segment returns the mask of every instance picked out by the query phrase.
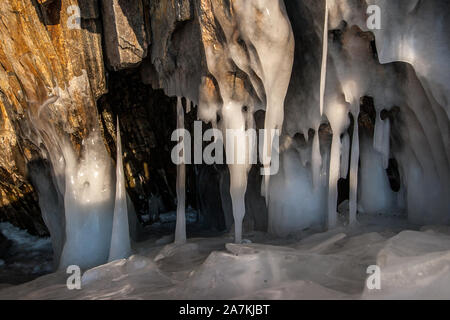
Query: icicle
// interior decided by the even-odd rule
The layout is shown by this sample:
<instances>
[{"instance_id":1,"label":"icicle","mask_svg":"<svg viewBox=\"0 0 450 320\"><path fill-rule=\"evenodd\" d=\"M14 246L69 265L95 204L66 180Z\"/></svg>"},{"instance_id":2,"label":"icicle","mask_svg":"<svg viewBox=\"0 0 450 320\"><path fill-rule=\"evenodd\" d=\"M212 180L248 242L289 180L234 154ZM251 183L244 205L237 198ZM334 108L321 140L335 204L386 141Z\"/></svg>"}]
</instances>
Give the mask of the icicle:
<instances>
[{"instance_id":1,"label":"icicle","mask_svg":"<svg viewBox=\"0 0 450 320\"><path fill-rule=\"evenodd\" d=\"M384 120L383 135L383 142L381 147L381 151L383 158L383 169L387 169L389 164L390 148L390 123L389 119L385 119L387 120Z\"/></svg>"},{"instance_id":2,"label":"icicle","mask_svg":"<svg viewBox=\"0 0 450 320\"><path fill-rule=\"evenodd\" d=\"M108 261L111 261L124 258L128 258L131 254L131 249L129 231L128 217L127 202L125 184L122 155L121 136L120 131L119 121L117 117L117 150L116 173L116 186L115 203L112 229L111 242Z\"/></svg>"},{"instance_id":3,"label":"icicle","mask_svg":"<svg viewBox=\"0 0 450 320\"><path fill-rule=\"evenodd\" d=\"M352 224L356 222L357 202L358 175L359 157L359 126L358 122L359 112L359 107L358 110L353 113L354 119L355 119L354 124L352 140L351 154L350 175L350 181L349 204L349 224Z\"/></svg>"},{"instance_id":4,"label":"icicle","mask_svg":"<svg viewBox=\"0 0 450 320\"><path fill-rule=\"evenodd\" d=\"M177 214L175 236L175 243L186 243L186 228L185 205L185 161L177 166L177 179L176 183L177 203ZM184 129L184 112L182 104L181 97L178 97L177 102L177 129ZM185 157L185 151L183 148L183 157ZM185 138L183 135L183 142Z\"/></svg>"},{"instance_id":5,"label":"icicle","mask_svg":"<svg viewBox=\"0 0 450 320\"><path fill-rule=\"evenodd\" d=\"M340 174L340 178L346 179L345 178L347 177L349 166L350 146L350 141L348 133L344 133L342 140L341 149L341 155Z\"/></svg>"},{"instance_id":6,"label":"icicle","mask_svg":"<svg viewBox=\"0 0 450 320\"><path fill-rule=\"evenodd\" d=\"M322 186L326 187L328 184L328 178L327 180L328 175L329 163L330 152L328 149L324 154L322 159L322 163L320 169L320 181L322 185Z\"/></svg>"},{"instance_id":7,"label":"icicle","mask_svg":"<svg viewBox=\"0 0 450 320\"><path fill-rule=\"evenodd\" d=\"M320 115L322 116L323 112L324 102L325 88L327 69L328 44L328 0L326 0L325 7L325 14L323 34L323 38L322 61L321 67L320 88Z\"/></svg>"},{"instance_id":8,"label":"icicle","mask_svg":"<svg viewBox=\"0 0 450 320\"><path fill-rule=\"evenodd\" d=\"M373 148L377 151L381 152L382 148L383 140L383 131L384 123L380 116L380 113L377 109L376 113L376 117L374 129L373 146Z\"/></svg>"},{"instance_id":9,"label":"icicle","mask_svg":"<svg viewBox=\"0 0 450 320\"><path fill-rule=\"evenodd\" d=\"M315 133L313 140L312 153L312 164L313 182L314 188L317 188L320 184L322 159L320 151L319 129L317 127Z\"/></svg>"},{"instance_id":10,"label":"icicle","mask_svg":"<svg viewBox=\"0 0 450 320\"><path fill-rule=\"evenodd\" d=\"M328 229L334 228L337 223L337 213L336 209L337 203L337 184L339 176L340 154L340 150L341 146L340 137L339 133L333 133L332 143L331 150L330 158L329 181L328 206Z\"/></svg>"},{"instance_id":11,"label":"icicle","mask_svg":"<svg viewBox=\"0 0 450 320\"><path fill-rule=\"evenodd\" d=\"M387 169L389 161L390 149L390 124L389 119L382 120L380 116L380 112L377 111L377 115L376 117L374 134L373 143L373 148L377 151L382 154L383 160L383 165L384 169Z\"/></svg>"},{"instance_id":12,"label":"icicle","mask_svg":"<svg viewBox=\"0 0 450 320\"><path fill-rule=\"evenodd\" d=\"M191 109L191 100L187 98L186 99L186 113L190 113Z\"/></svg>"}]
</instances>

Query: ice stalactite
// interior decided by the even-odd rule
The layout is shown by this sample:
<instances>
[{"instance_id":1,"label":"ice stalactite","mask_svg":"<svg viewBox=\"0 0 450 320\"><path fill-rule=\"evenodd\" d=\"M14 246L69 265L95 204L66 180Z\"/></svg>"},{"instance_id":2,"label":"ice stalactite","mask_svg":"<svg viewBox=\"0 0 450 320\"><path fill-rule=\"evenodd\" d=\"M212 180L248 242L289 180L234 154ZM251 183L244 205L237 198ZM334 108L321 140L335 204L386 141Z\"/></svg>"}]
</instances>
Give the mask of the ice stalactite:
<instances>
[{"instance_id":1,"label":"ice stalactite","mask_svg":"<svg viewBox=\"0 0 450 320\"><path fill-rule=\"evenodd\" d=\"M379 111L377 111L374 134L373 146L375 150L381 153L383 158L383 165L384 169L387 169L389 161L390 145L390 124L389 119L382 120Z\"/></svg>"},{"instance_id":2,"label":"ice stalactite","mask_svg":"<svg viewBox=\"0 0 450 320\"><path fill-rule=\"evenodd\" d=\"M324 107L326 78L327 70L328 47L328 18L329 14L328 9L328 0L325 0L325 12L323 32L323 36L322 59L321 65L320 86L320 115L324 114L323 113Z\"/></svg>"},{"instance_id":3,"label":"ice stalactite","mask_svg":"<svg viewBox=\"0 0 450 320\"><path fill-rule=\"evenodd\" d=\"M349 176L350 181L349 200L349 224L353 224L356 222L357 204L358 177L359 159L359 126L358 122L359 110L359 104L356 104L356 108L353 104L353 112L354 122L352 138L351 155L350 171Z\"/></svg>"},{"instance_id":4,"label":"ice stalactite","mask_svg":"<svg viewBox=\"0 0 450 320\"><path fill-rule=\"evenodd\" d=\"M262 81L266 97L266 111L264 127L267 133L264 137L263 147L268 156L269 161L263 162L264 180L264 193L267 205L269 200L270 162L273 149L273 130L277 129L281 131L284 119L284 102L290 81L294 56L294 40L291 25L287 16L283 1L264 0L256 2L243 0L239 0L232 3L236 13L242 38L251 50L251 66L254 72Z\"/></svg>"},{"instance_id":5,"label":"ice stalactite","mask_svg":"<svg viewBox=\"0 0 450 320\"><path fill-rule=\"evenodd\" d=\"M349 164L350 148L350 139L348 134L349 133L345 132L342 138L341 147L341 153L340 174L340 178L346 178L348 173Z\"/></svg>"},{"instance_id":6,"label":"ice stalactite","mask_svg":"<svg viewBox=\"0 0 450 320\"><path fill-rule=\"evenodd\" d=\"M185 204L185 191L186 169L185 161L181 161L183 162L177 165L177 179L176 183L177 203L177 214L175 236L175 243L180 244L186 242L186 227ZM177 129L184 129L184 110L182 105L182 101L181 97L177 97ZM184 154L180 155L185 159L186 155L186 150L183 148L181 152ZM182 134L183 144L186 137Z\"/></svg>"},{"instance_id":7,"label":"ice stalactite","mask_svg":"<svg viewBox=\"0 0 450 320\"><path fill-rule=\"evenodd\" d=\"M120 130L119 119L117 119L117 137L116 141L117 149L116 172L116 186L115 201L110 249L108 261L111 261L119 259L128 258L131 254L131 250L129 228L126 190L125 185L125 178L123 166L121 137Z\"/></svg>"},{"instance_id":8,"label":"ice stalactite","mask_svg":"<svg viewBox=\"0 0 450 320\"><path fill-rule=\"evenodd\" d=\"M221 125L222 132L226 132L225 139L227 162L230 174L230 190L235 228L235 242L239 244L242 240L242 225L245 214L245 194L247 187L247 177L251 164L250 158L255 147L256 140L251 136L246 134L246 126L249 125L249 129L253 129L254 123L245 118L243 114L241 105L237 102L225 100L222 112L223 119ZM233 134L229 135L230 131Z\"/></svg>"},{"instance_id":9,"label":"ice stalactite","mask_svg":"<svg viewBox=\"0 0 450 320\"><path fill-rule=\"evenodd\" d=\"M311 160L312 164L313 184L314 188L315 188L319 187L322 183L321 182L321 175L322 157L320 151L320 150L319 127L317 127L314 135L312 149L311 156L312 154Z\"/></svg>"},{"instance_id":10,"label":"ice stalactite","mask_svg":"<svg viewBox=\"0 0 450 320\"><path fill-rule=\"evenodd\" d=\"M340 136L348 126L348 117L347 115L348 109L347 105L337 101L333 101L327 105L326 114L329 120L333 132L331 150L330 154L329 175L328 209L328 220L327 224L329 229L336 227L337 223L337 184L340 174L341 142Z\"/></svg>"},{"instance_id":11,"label":"ice stalactite","mask_svg":"<svg viewBox=\"0 0 450 320\"><path fill-rule=\"evenodd\" d=\"M191 100L187 98L186 99L186 113L190 113L191 109Z\"/></svg>"}]
</instances>

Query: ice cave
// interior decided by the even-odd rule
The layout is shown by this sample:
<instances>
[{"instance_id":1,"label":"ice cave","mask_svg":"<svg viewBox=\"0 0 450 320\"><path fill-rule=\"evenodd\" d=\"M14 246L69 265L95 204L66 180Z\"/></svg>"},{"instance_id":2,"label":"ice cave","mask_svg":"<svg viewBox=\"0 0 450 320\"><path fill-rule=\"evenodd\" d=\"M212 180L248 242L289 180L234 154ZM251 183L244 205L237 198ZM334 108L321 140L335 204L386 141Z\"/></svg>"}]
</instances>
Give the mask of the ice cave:
<instances>
[{"instance_id":1,"label":"ice cave","mask_svg":"<svg viewBox=\"0 0 450 320\"><path fill-rule=\"evenodd\" d=\"M450 299L450 75L450 0L435 0L1 0L0 13L0 299L32 299L259 300L344 299L359 300L390 299Z\"/></svg>"}]
</instances>

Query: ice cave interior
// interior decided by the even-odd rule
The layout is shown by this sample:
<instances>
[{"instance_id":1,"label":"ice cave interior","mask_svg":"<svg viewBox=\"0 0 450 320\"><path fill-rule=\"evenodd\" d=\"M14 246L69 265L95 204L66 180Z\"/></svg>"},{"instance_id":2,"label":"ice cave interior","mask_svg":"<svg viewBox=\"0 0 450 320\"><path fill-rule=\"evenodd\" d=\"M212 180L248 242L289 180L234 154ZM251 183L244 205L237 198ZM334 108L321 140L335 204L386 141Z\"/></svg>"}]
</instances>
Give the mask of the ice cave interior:
<instances>
[{"instance_id":1,"label":"ice cave interior","mask_svg":"<svg viewBox=\"0 0 450 320\"><path fill-rule=\"evenodd\" d=\"M25 0L7 0L0 4L0 119L1 157L0 262L0 299L351 299L450 298L450 82L448 66L450 55L450 2L446 0L249 0L102 1L37 1L35 9ZM81 267L81 288L68 290L68 266ZM381 287L374 290L367 284L369 265L381 268ZM75 2L82 23L79 30L64 22ZM266 131L249 141L247 130ZM251 155L260 150L265 155L252 162ZM232 154L243 161L223 161ZM204 161L207 152L219 161ZM181 161L173 163L173 154L181 155ZM238 133L229 138L228 129ZM228 148L229 140L239 141Z\"/></svg>"}]
</instances>

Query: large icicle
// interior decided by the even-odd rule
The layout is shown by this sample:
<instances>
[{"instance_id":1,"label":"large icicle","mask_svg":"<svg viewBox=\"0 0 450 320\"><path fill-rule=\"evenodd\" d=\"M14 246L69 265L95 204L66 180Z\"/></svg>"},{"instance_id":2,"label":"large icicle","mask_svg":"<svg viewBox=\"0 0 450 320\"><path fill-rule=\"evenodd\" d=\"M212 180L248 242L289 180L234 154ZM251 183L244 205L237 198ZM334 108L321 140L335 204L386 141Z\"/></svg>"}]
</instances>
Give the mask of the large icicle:
<instances>
[{"instance_id":1,"label":"large icicle","mask_svg":"<svg viewBox=\"0 0 450 320\"><path fill-rule=\"evenodd\" d=\"M349 165L350 147L350 141L348 133L346 131L343 136L342 140L341 149L341 155L340 174L340 178L346 179L345 178L347 177Z\"/></svg>"},{"instance_id":2,"label":"large icicle","mask_svg":"<svg viewBox=\"0 0 450 320\"><path fill-rule=\"evenodd\" d=\"M117 119L117 150L116 173L116 184L115 203L112 229L111 242L108 261L111 261L119 259L128 258L131 254L131 250L128 219L127 201L125 185L125 180L123 167L121 139L120 130L119 119Z\"/></svg>"},{"instance_id":3,"label":"large icicle","mask_svg":"<svg viewBox=\"0 0 450 320\"><path fill-rule=\"evenodd\" d=\"M329 177L328 208L328 229L334 228L337 224L337 184L340 174L341 143L341 135L348 126L348 109L347 105L336 100L327 105L326 114L330 124L333 133L332 138L332 142L330 156Z\"/></svg>"},{"instance_id":4,"label":"large icicle","mask_svg":"<svg viewBox=\"0 0 450 320\"><path fill-rule=\"evenodd\" d=\"M382 154L383 161L383 165L384 169L387 169L389 161L390 149L390 124L389 119L383 120L381 117L380 112L377 111L377 115L376 117L374 135L373 144L373 148L377 151Z\"/></svg>"},{"instance_id":5,"label":"large icicle","mask_svg":"<svg viewBox=\"0 0 450 320\"><path fill-rule=\"evenodd\" d=\"M320 115L324 114L323 113L324 103L325 89L327 69L328 46L328 14L329 16L328 9L328 0L326 0L325 3L325 13L323 33L323 37L322 60L321 66L320 87Z\"/></svg>"},{"instance_id":6,"label":"large icicle","mask_svg":"<svg viewBox=\"0 0 450 320\"><path fill-rule=\"evenodd\" d=\"M383 143L381 147L381 152L383 156L383 169L387 169L389 164L390 148L390 121L388 117L384 122L383 137Z\"/></svg>"},{"instance_id":7,"label":"large icicle","mask_svg":"<svg viewBox=\"0 0 450 320\"><path fill-rule=\"evenodd\" d=\"M312 157L312 166L313 180L313 184L314 188L320 187L321 183L321 172L322 159L320 151L319 129L319 127L317 127L315 131L315 134L313 140L312 153L311 151Z\"/></svg>"},{"instance_id":8,"label":"large icicle","mask_svg":"<svg viewBox=\"0 0 450 320\"><path fill-rule=\"evenodd\" d=\"M175 243L186 243L186 228L185 205L185 172L186 170L185 165L185 161L181 162L183 163L177 165L177 179L176 183L177 203L177 214L175 236ZM177 97L177 129L184 129L184 112L181 97ZM183 148L183 155L181 156L185 157L185 150ZM182 135L183 143L185 138Z\"/></svg>"},{"instance_id":9,"label":"large icicle","mask_svg":"<svg viewBox=\"0 0 450 320\"><path fill-rule=\"evenodd\" d=\"M355 120L354 123L352 139L351 155L350 172L349 177L350 175L349 205L349 224L352 224L356 222L357 202L358 175L359 159L359 127L358 123L359 111L359 106L360 105L356 104L357 107L353 106L354 112L352 112L353 116Z\"/></svg>"},{"instance_id":10,"label":"large icicle","mask_svg":"<svg viewBox=\"0 0 450 320\"><path fill-rule=\"evenodd\" d=\"M328 228L330 229L335 227L337 223L337 213L336 209L337 203L337 184L339 176L340 156L341 141L340 140L339 134L333 134L331 150L330 158L329 181L328 206Z\"/></svg>"}]
</instances>

